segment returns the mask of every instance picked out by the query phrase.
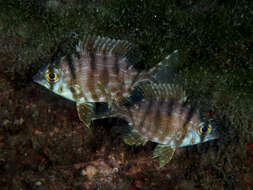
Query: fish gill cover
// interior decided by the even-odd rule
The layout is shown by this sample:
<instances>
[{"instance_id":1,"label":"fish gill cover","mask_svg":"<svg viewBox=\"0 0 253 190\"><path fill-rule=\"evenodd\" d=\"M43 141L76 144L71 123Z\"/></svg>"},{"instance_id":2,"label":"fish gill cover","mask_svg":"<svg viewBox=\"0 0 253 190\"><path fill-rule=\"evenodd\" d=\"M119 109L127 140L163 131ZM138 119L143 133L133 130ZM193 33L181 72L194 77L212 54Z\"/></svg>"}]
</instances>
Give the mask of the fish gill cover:
<instances>
[{"instance_id":1,"label":"fish gill cover","mask_svg":"<svg viewBox=\"0 0 253 190\"><path fill-rule=\"evenodd\" d=\"M0 150L0 183L2 189L26 189L30 188L47 189L165 189L245 189L252 186L252 93L252 45L252 1L232 1L228 2L208 1L130 1L56 1L30 1L0 1L0 51L1 55L0 74ZM153 143L149 142L144 146L137 147L124 145L116 128L111 126L123 126L126 122L116 119L95 121L90 131L80 123L73 103L55 96L47 90L40 88L32 82L33 75L43 66L51 62L54 57L59 57L72 51L76 41L72 37L73 32L81 36L89 33L128 41L140 47L141 61L136 65L136 69L149 69L170 53L177 49L182 51L174 81L184 87L191 103L195 102L201 106L201 112L213 118L220 135L220 140L177 150L170 163L160 170L158 159L152 159Z\"/></svg>"}]
</instances>

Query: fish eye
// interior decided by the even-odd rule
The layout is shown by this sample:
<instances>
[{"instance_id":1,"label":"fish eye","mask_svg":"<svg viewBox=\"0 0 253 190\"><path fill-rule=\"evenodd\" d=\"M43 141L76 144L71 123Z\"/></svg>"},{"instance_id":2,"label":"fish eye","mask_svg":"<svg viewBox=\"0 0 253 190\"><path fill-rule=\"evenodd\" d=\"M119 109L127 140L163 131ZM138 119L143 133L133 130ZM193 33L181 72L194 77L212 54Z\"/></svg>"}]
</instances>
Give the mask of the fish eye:
<instances>
[{"instance_id":1,"label":"fish eye","mask_svg":"<svg viewBox=\"0 0 253 190\"><path fill-rule=\"evenodd\" d=\"M202 126L199 128L199 133L200 135L206 133L210 134L208 133L210 133L212 129L211 130L211 126L209 123L208 125Z\"/></svg>"},{"instance_id":2,"label":"fish eye","mask_svg":"<svg viewBox=\"0 0 253 190\"><path fill-rule=\"evenodd\" d=\"M58 76L57 73L52 72L48 72L46 76L46 77L49 82L56 82L58 80Z\"/></svg>"}]
</instances>

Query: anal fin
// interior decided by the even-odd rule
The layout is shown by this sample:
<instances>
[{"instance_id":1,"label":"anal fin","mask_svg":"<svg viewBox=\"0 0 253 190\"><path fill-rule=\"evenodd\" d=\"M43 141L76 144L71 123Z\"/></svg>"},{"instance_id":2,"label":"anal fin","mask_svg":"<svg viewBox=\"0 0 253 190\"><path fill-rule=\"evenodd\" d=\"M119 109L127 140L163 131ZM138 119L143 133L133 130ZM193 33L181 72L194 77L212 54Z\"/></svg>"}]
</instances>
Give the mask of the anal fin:
<instances>
[{"instance_id":1,"label":"anal fin","mask_svg":"<svg viewBox=\"0 0 253 190\"><path fill-rule=\"evenodd\" d=\"M174 154L175 150L175 148L167 145L164 145L160 144L162 145L157 145L153 152L153 157L151 158L157 158L157 157L159 158L160 168L161 168L167 164L172 158Z\"/></svg>"},{"instance_id":2,"label":"anal fin","mask_svg":"<svg viewBox=\"0 0 253 190\"><path fill-rule=\"evenodd\" d=\"M123 138L122 136L124 142L129 145L137 145L137 146L141 145L145 145L148 140L144 138L137 133L136 132L132 132L128 134L123 136Z\"/></svg>"}]
</instances>

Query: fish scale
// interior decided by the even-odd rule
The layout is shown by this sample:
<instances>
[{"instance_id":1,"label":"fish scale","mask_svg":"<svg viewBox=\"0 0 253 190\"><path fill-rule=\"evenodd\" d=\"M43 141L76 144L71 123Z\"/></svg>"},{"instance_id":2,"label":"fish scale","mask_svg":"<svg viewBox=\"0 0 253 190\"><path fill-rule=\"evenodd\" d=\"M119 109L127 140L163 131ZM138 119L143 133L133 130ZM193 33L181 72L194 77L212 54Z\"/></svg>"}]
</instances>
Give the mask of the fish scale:
<instances>
[{"instance_id":1,"label":"fish scale","mask_svg":"<svg viewBox=\"0 0 253 190\"><path fill-rule=\"evenodd\" d=\"M58 62L51 63L44 67L33 77L34 81L57 94L70 100L76 102L80 119L86 124L88 125L90 120L98 117L94 112L92 103L101 102L107 102L110 104L111 100L118 102L126 97L130 96L132 90L141 83L155 81L155 73L161 65L155 67L149 71L139 71L134 68L134 66L139 59L135 52L133 47L128 41L111 39L107 37L103 37L91 35L86 35L84 39L78 43L75 54L63 56ZM57 80L50 79L49 76L50 72L57 76Z\"/></svg>"},{"instance_id":2,"label":"fish scale","mask_svg":"<svg viewBox=\"0 0 253 190\"><path fill-rule=\"evenodd\" d=\"M159 144L152 155L160 158L160 166L165 165L172 157L176 148L181 147L188 146L201 143L218 138L218 135L215 127L210 120L201 117L200 112L198 107L185 103L186 99L184 90L179 85L152 83L146 83L137 87L138 91L136 91L139 96L134 94L125 100L125 106L113 104L114 116L122 118L129 122L129 126L131 126L131 132L122 137L127 144L134 145L145 144L148 140ZM166 156L163 154L169 154Z\"/></svg>"},{"instance_id":3,"label":"fish scale","mask_svg":"<svg viewBox=\"0 0 253 190\"><path fill-rule=\"evenodd\" d=\"M93 44L88 42L88 48L83 47L83 51L81 51L84 55L87 54L85 49L96 49L97 54L96 58L96 62L92 63L91 61L91 67L97 68L91 71L86 69L87 74L90 76L88 81L80 81L80 85L82 85L83 93L90 91L94 99L90 101L104 101L107 95L103 94L99 94L100 99L97 99L96 91L93 89L96 88L97 90L96 82L93 81L100 81L111 97L116 100L122 98L123 95L127 96L129 94L129 90L135 85L136 81L145 79L149 80L152 78L151 76L147 77L146 73L142 72L142 73L137 72L133 67L128 67L129 63L127 61L126 57L120 59L123 53L121 52L126 52L130 50L130 44L125 41L109 40L105 38L98 38L95 42L94 48L89 48ZM86 89L86 86L89 86L89 89ZM80 73L84 73L83 69ZM107 54L104 52L108 52ZM103 48L96 48L101 47ZM87 82L87 84L84 83Z\"/></svg>"},{"instance_id":4,"label":"fish scale","mask_svg":"<svg viewBox=\"0 0 253 190\"><path fill-rule=\"evenodd\" d=\"M181 146L182 140L177 142L176 143L176 139L181 138L183 133L175 134L181 130L183 126L186 121L186 118L190 108L186 107L181 112L183 104L175 103L173 107L173 113L168 116L168 109L170 109L170 99L151 99L140 102L138 106L134 106L129 109L125 110L121 116L131 123L134 130L141 134L143 136L150 139L152 142L156 137L157 139L155 142L163 144L171 143L164 139L167 136L173 136L176 138L171 139L176 146ZM201 121L197 112L196 112L185 126L186 130L199 125ZM143 133L143 128L145 129L146 133ZM116 111L121 112L122 108ZM162 134L158 133L162 130Z\"/></svg>"},{"instance_id":5,"label":"fish scale","mask_svg":"<svg viewBox=\"0 0 253 190\"><path fill-rule=\"evenodd\" d=\"M131 131L124 135L123 139L127 144L134 145L144 144L148 141L152 141L158 144L153 153L153 157L159 157L161 167L165 165L172 157L176 148L201 143L218 138L215 128L210 121L204 119L199 116L199 112L197 108L186 104L187 99L184 91L178 85L170 84L173 80L174 64L178 60L176 51L169 55L161 62L149 70L140 72L135 69L134 66L138 59L130 43L126 41L112 39L105 37L85 36L84 40L77 45L75 54L64 56L53 63L47 65L40 69L38 73L33 77L34 81L57 94L70 100L76 102L78 114L81 121L88 126L91 120L110 116L122 117L128 121ZM109 103L109 110L107 106L104 110L98 110L102 114L97 115L95 107L98 102Z\"/></svg>"}]
</instances>

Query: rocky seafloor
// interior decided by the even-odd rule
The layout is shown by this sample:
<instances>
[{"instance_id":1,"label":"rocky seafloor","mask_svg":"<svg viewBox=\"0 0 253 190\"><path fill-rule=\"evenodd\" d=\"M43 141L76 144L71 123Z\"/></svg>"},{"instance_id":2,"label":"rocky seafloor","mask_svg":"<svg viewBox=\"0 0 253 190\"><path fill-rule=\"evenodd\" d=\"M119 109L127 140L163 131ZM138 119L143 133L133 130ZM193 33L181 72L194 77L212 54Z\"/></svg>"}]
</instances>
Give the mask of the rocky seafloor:
<instances>
[{"instance_id":1,"label":"rocky seafloor","mask_svg":"<svg viewBox=\"0 0 253 190\"><path fill-rule=\"evenodd\" d=\"M168 1L89 1L68 0L31 1L20 0L15 2L7 1L0 3L0 149L0 189L37 190L103 190L107 189L128 190L162 190L249 189L253 188L253 98L252 91L253 87L252 46L252 30L253 6L247 1L233 1L222 3L215 1L179 1L175 3ZM158 159L151 159L155 144L150 142L143 146L131 146L124 144L115 126L123 125L124 121L114 118L94 121L90 129L84 126L78 118L75 104L55 95L32 81L32 77L40 67L48 63L60 46L62 50L60 54L71 51L74 32L81 36L88 32L115 38L126 39L139 46L142 59L137 67L141 69L147 69L159 62L164 56L176 49L181 51L179 69L175 80L185 87L187 94L211 114L220 133L220 139L197 145L178 149L170 163L160 169Z\"/></svg>"}]
</instances>

